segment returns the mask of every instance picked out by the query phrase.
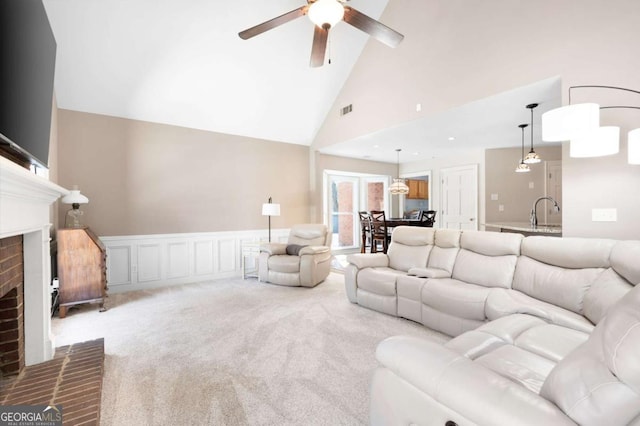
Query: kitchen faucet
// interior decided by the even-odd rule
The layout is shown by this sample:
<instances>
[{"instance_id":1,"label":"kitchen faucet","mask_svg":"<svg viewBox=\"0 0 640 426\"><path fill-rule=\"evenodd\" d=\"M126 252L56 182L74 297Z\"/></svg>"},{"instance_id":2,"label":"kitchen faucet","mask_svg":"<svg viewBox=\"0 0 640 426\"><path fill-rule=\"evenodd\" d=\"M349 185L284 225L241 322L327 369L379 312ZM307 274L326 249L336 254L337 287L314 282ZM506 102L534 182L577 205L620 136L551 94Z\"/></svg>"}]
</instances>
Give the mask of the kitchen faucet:
<instances>
[{"instance_id":1,"label":"kitchen faucet","mask_svg":"<svg viewBox=\"0 0 640 426\"><path fill-rule=\"evenodd\" d=\"M558 204L553 198L548 196L543 196L545 197L540 197L534 202L530 215L530 223L532 228L536 228L538 224L537 213L537 204L542 200L548 200L554 203L554 210L559 213L560 209L560 208Z\"/></svg>"}]
</instances>

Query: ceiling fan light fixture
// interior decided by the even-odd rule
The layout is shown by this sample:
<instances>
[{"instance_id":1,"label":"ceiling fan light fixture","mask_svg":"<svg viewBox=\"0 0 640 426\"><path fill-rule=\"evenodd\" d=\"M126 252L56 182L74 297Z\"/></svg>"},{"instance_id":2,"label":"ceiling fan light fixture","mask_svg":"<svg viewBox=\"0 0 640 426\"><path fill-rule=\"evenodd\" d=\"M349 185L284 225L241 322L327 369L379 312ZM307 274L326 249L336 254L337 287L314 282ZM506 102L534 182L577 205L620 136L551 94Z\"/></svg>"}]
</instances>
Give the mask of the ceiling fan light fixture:
<instances>
[{"instance_id":1,"label":"ceiling fan light fixture","mask_svg":"<svg viewBox=\"0 0 640 426\"><path fill-rule=\"evenodd\" d=\"M344 7L338 0L318 0L310 5L308 12L309 19L318 27L323 28L327 25L331 28L343 19L344 15Z\"/></svg>"}]
</instances>

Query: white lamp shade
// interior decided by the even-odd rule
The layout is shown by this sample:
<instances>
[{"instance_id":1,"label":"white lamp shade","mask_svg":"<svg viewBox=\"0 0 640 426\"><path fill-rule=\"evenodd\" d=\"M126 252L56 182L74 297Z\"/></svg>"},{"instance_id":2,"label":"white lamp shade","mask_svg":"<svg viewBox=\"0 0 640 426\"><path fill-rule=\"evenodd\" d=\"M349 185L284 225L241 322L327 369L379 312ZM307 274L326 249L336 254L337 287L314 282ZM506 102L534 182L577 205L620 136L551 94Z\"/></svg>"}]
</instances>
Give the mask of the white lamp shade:
<instances>
[{"instance_id":1,"label":"white lamp shade","mask_svg":"<svg viewBox=\"0 0 640 426\"><path fill-rule=\"evenodd\" d=\"M619 142L620 128L615 126L604 126L591 133L572 138L570 144L570 157L577 158L605 156L615 154L619 152Z\"/></svg>"},{"instance_id":2,"label":"white lamp shade","mask_svg":"<svg viewBox=\"0 0 640 426\"><path fill-rule=\"evenodd\" d=\"M270 203L264 203L262 206L262 215L265 216L280 216L280 204Z\"/></svg>"},{"instance_id":3,"label":"white lamp shade","mask_svg":"<svg viewBox=\"0 0 640 426\"><path fill-rule=\"evenodd\" d=\"M526 164L522 162L520 163L519 163L515 170L515 172L520 173L526 173L531 171L530 167Z\"/></svg>"},{"instance_id":4,"label":"white lamp shade","mask_svg":"<svg viewBox=\"0 0 640 426\"><path fill-rule=\"evenodd\" d=\"M332 27L343 19L344 13L344 6L336 0L318 0L309 6L308 15L309 19L317 26L322 27L325 23Z\"/></svg>"},{"instance_id":5,"label":"white lamp shade","mask_svg":"<svg viewBox=\"0 0 640 426\"><path fill-rule=\"evenodd\" d=\"M80 190L76 189L72 189L69 194L65 196L61 199L62 203L67 204L85 204L89 202L88 198L80 193Z\"/></svg>"},{"instance_id":6,"label":"white lamp shade","mask_svg":"<svg viewBox=\"0 0 640 426\"><path fill-rule=\"evenodd\" d=\"M404 180L400 179L394 179L392 184L389 189L391 195L401 195L408 194L409 192L409 188L404 182Z\"/></svg>"},{"instance_id":7,"label":"white lamp shade","mask_svg":"<svg viewBox=\"0 0 640 426\"><path fill-rule=\"evenodd\" d=\"M638 128L633 130L628 133L628 164L640 165L640 128Z\"/></svg>"},{"instance_id":8,"label":"white lamp shade","mask_svg":"<svg viewBox=\"0 0 640 426\"><path fill-rule=\"evenodd\" d=\"M570 105L552 110L542 114L541 120L542 124L542 140L549 142L559 142L572 140L576 137L586 134L590 134L595 131L600 127L600 122L599 105L594 103L577 104Z\"/></svg>"}]
</instances>

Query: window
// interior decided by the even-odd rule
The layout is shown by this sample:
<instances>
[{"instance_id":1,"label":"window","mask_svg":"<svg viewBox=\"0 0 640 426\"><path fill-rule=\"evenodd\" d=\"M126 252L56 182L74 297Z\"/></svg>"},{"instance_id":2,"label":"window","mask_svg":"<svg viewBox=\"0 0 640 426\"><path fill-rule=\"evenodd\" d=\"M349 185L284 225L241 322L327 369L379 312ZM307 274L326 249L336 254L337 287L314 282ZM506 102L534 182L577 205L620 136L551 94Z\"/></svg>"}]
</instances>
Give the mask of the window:
<instances>
[{"instance_id":1,"label":"window","mask_svg":"<svg viewBox=\"0 0 640 426\"><path fill-rule=\"evenodd\" d=\"M324 188L325 195L324 200L324 221L332 233L332 250L352 249L360 246L360 228L358 212L364 210L387 210L388 205L387 188L389 180L389 176L380 176L334 171L325 171Z\"/></svg>"}]
</instances>

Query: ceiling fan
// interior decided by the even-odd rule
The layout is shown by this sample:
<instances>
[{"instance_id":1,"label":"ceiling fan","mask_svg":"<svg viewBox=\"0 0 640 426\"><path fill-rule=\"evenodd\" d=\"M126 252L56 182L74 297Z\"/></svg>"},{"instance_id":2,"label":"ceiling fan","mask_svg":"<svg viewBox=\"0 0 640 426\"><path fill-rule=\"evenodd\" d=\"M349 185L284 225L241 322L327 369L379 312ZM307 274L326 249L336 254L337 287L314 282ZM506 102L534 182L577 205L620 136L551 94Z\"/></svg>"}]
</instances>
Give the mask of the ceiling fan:
<instances>
[{"instance_id":1,"label":"ceiling fan","mask_svg":"<svg viewBox=\"0 0 640 426\"><path fill-rule=\"evenodd\" d=\"M308 15L311 21L315 24L310 65L315 68L323 65L324 61L329 30L342 20L368 34L383 43L391 47L395 47L404 39L403 35L364 14L349 6L344 5L347 0L307 0L308 4L238 33L240 37L245 40L277 27L304 15Z\"/></svg>"}]
</instances>

